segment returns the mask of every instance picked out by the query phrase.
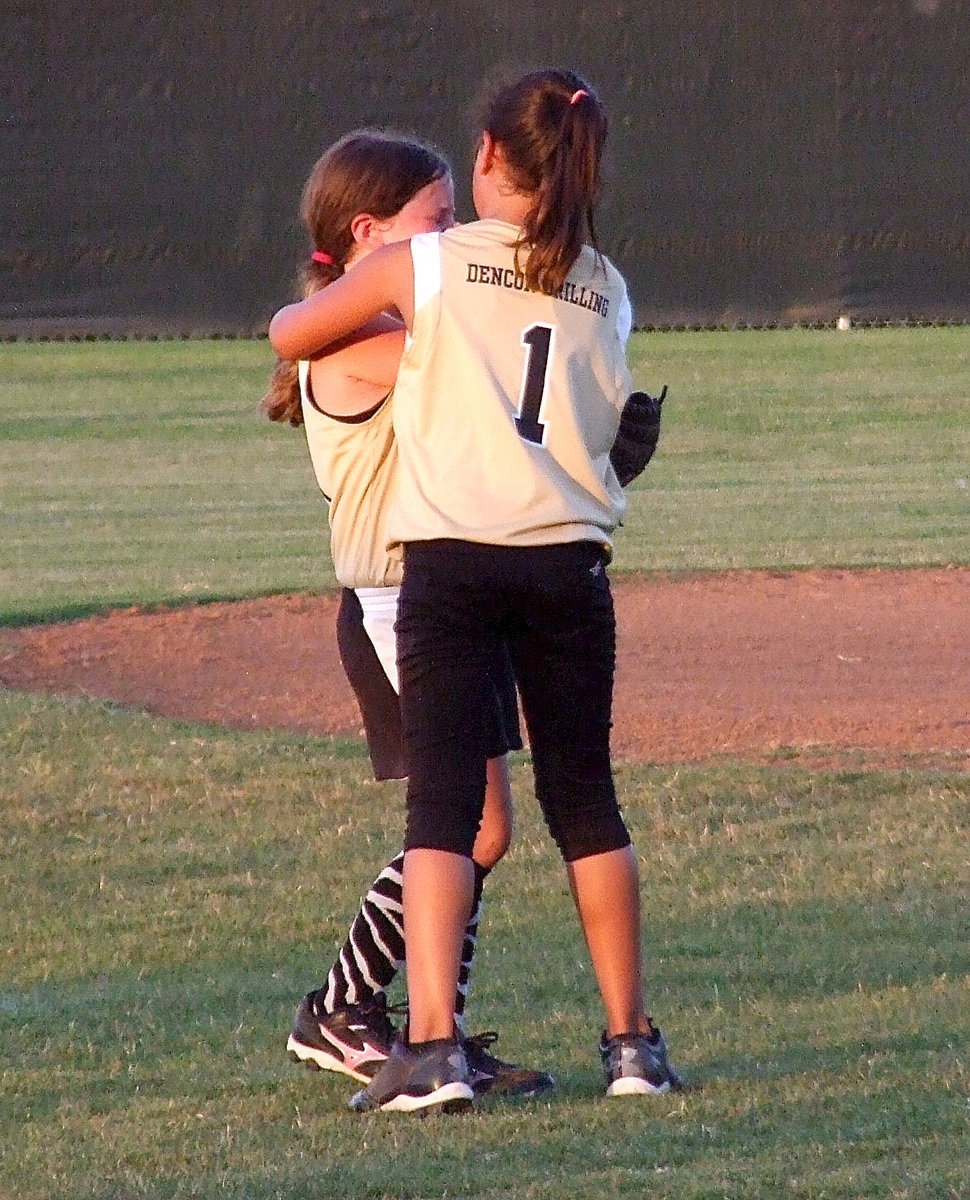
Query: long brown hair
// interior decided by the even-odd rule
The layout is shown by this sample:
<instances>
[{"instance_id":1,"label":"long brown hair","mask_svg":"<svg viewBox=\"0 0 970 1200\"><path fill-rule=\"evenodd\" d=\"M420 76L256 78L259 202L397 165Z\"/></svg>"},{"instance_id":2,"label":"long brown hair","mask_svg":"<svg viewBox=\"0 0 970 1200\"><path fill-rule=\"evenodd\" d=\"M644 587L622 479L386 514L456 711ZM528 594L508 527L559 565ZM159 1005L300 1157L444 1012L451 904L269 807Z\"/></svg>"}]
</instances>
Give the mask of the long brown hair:
<instances>
[{"instance_id":1,"label":"long brown hair","mask_svg":"<svg viewBox=\"0 0 970 1200\"><path fill-rule=\"evenodd\" d=\"M450 174L449 164L434 148L416 139L389 132L365 129L351 132L332 145L316 163L304 187L300 208L300 218L309 236L312 249L331 257L333 263L317 262L308 255L298 281L298 294L304 298L335 281L343 272L355 244L350 225L356 215L366 212L381 220L395 216L423 187ZM296 426L303 425L297 363L278 359L261 405L270 419Z\"/></svg>"},{"instance_id":2,"label":"long brown hair","mask_svg":"<svg viewBox=\"0 0 970 1200\"><path fill-rule=\"evenodd\" d=\"M515 247L529 252L523 269L529 287L554 295L562 286L585 241L598 250L594 220L594 206L599 191L601 159L609 125L605 111L593 87L575 72L565 69L547 69L530 73L495 93L484 109L482 126L502 148L513 185L522 193L535 195L536 203L524 222L522 237Z\"/></svg>"}]
</instances>

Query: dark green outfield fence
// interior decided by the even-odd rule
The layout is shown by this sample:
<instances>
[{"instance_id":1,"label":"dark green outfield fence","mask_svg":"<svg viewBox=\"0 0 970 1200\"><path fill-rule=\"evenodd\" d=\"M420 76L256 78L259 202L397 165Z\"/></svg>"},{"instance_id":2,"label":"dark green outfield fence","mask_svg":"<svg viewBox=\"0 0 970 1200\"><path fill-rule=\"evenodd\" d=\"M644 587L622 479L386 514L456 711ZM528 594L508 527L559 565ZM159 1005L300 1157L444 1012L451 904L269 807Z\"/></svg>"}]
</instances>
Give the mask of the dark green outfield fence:
<instances>
[{"instance_id":1,"label":"dark green outfield fence","mask_svg":"<svg viewBox=\"0 0 970 1200\"><path fill-rule=\"evenodd\" d=\"M554 64L572 65L597 83L612 116L609 176L601 220L604 246L629 278L640 325L821 322L844 312L861 321L967 321L970 313L970 0L703 0L541 4L522 0L460 0L422 5L383 0L331 3L237 0L235 4L2 0L0 143L0 336L255 333L286 298L303 243L294 218L303 179L325 145L352 126L374 123L416 131L438 143L455 161L461 216L469 218L470 109L484 78L498 69Z\"/></svg>"}]
</instances>

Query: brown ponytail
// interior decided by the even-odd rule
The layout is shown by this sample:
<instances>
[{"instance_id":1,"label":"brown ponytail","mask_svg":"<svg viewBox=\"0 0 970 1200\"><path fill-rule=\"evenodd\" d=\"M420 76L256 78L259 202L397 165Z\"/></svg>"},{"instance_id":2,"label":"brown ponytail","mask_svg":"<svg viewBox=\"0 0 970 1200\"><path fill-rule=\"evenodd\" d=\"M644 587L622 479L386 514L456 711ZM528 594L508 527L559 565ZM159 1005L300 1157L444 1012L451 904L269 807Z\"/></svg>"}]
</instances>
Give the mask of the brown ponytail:
<instances>
[{"instance_id":1,"label":"brown ponytail","mask_svg":"<svg viewBox=\"0 0 970 1200\"><path fill-rule=\"evenodd\" d=\"M451 173L448 163L433 147L412 138L375 130L359 130L346 135L327 150L313 168L302 193L300 216L315 252L333 261L319 261L309 255L299 278L297 292L303 299L340 278L355 246L350 226L354 216L366 212L381 220L395 216L424 186ZM271 420L299 427L303 422L297 363L278 359L260 406Z\"/></svg>"},{"instance_id":2,"label":"brown ponytail","mask_svg":"<svg viewBox=\"0 0 970 1200\"><path fill-rule=\"evenodd\" d=\"M299 382L299 370L297 362L278 358L269 381L267 391L261 400L261 406L267 417L274 422L287 423L294 427L303 426L302 400ZM298 290L299 298L305 298L326 286L341 275L344 267L335 264L322 264L310 259L301 272Z\"/></svg>"},{"instance_id":3,"label":"brown ponytail","mask_svg":"<svg viewBox=\"0 0 970 1200\"><path fill-rule=\"evenodd\" d=\"M592 86L572 71L552 69L534 72L498 92L487 107L483 126L502 148L514 184L519 191L536 196L535 205L524 221L522 238L515 248L529 253L523 268L529 287L551 295L559 291L586 240L598 251L593 211L599 190L601 160L608 127L606 114Z\"/></svg>"}]
</instances>

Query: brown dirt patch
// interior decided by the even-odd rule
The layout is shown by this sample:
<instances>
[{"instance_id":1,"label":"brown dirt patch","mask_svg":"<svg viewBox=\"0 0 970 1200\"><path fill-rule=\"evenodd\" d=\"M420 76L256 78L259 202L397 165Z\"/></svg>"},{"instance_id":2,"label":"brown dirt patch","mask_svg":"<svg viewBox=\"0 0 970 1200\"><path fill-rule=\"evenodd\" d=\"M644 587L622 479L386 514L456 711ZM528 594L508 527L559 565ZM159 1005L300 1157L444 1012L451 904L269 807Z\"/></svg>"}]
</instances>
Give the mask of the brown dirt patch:
<instances>
[{"instance_id":1,"label":"brown dirt patch","mask_svg":"<svg viewBox=\"0 0 970 1200\"><path fill-rule=\"evenodd\" d=\"M970 570L943 569L900 571L735 572L676 578L622 578L615 581L619 634L614 743L618 759L679 763L723 757L759 762L793 760L812 765L942 766L963 771L970 765ZM0 633L0 687L97 698L171 717L229 726L359 736L357 705L341 671L333 636L336 597L300 595L154 611L124 610L65 624Z\"/></svg>"}]
</instances>

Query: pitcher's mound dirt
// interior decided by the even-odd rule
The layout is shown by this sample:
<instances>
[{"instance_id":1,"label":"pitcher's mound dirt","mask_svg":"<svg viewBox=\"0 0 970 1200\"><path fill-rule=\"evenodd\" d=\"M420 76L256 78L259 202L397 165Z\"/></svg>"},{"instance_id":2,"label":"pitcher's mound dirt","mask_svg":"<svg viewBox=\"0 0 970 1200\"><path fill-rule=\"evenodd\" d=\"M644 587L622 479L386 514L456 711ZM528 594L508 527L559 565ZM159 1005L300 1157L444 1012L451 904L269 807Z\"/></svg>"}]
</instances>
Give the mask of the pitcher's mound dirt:
<instances>
[{"instance_id":1,"label":"pitcher's mound dirt","mask_svg":"<svg viewBox=\"0 0 970 1200\"><path fill-rule=\"evenodd\" d=\"M724 757L763 762L791 760L814 765L940 766L964 771L970 763L970 569L903 570L739 572L678 577L625 577L614 580L619 632L614 741L617 758L655 762L679 762ZM360 735L359 715L337 658L334 635L336 597L300 595L154 611L124 610L62 625L6 631L0 635L0 687L106 699L166 716L244 728L284 729L317 734Z\"/></svg>"}]
</instances>

